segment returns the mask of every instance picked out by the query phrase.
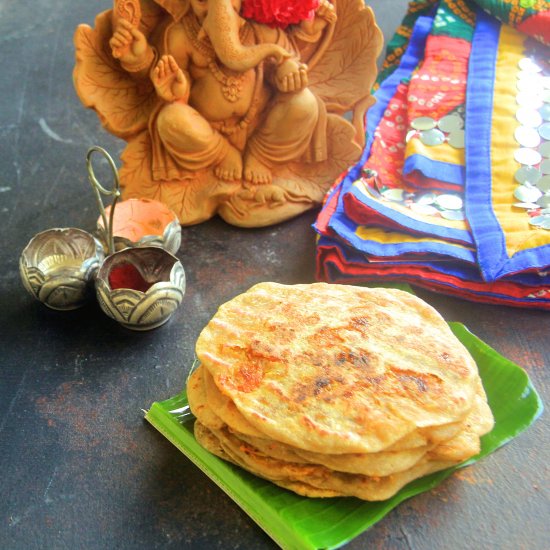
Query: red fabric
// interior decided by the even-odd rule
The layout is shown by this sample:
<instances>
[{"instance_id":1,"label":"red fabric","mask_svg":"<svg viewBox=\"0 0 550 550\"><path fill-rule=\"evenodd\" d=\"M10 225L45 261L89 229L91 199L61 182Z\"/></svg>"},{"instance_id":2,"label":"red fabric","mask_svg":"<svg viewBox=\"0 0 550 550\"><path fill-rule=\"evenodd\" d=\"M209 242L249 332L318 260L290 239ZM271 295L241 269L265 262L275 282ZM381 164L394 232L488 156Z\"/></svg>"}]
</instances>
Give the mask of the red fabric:
<instances>
[{"instance_id":1,"label":"red fabric","mask_svg":"<svg viewBox=\"0 0 550 550\"><path fill-rule=\"evenodd\" d=\"M418 188L434 188L452 190L461 189L454 184L440 181L435 187L433 181L419 173L403 176L403 168L406 158L405 154L406 138L412 119L425 116L438 120L456 108L464 104L466 97L466 83L468 72L468 62L472 44L465 40L438 35L428 37L425 59L408 82L402 82L398 87L394 96L390 101L382 119L375 131L369 159L364 167L374 170L378 173L378 183L384 187L403 188L411 192Z\"/></svg>"},{"instance_id":2,"label":"red fabric","mask_svg":"<svg viewBox=\"0 0 550 550\"><path fill-rule=\"evenodd\" d=\"M319 4L319 0L243 0L242 5L242 16L248 19L274 27L285 28L289 25L293 24L297 24L304 20L312 18Z\"/></svg>"},{"instance_id":3,"label":"red fabric","mask_svg":"<svg viewBox=\"0 0 550 550\"><path fill-rule=\"evenodd\" d=\"M544 11L530 17L518 25L518 30L524 33L535 37L546 45L550 45L550 11Z\"/></svg>"},{"instance_id":4,"label":"red fabric","mask_svg":"<svg viewBox=\"0 0 550 550\"><path fill-rule=\"evenodd\" d=\"M339 187L332 193L327 194L325 198L325 203L317 218L315 225L316 230L323 235L333 235L333 231L329 227L329 223L332 216L336 210L341 189L341 186L337 186Z\"/></svg>"},{"instance_id":5,"label":"red fabric","mask_svg":"<svg viewBox=\"0 0 550 550\"><path fill-rule=\"evenodd\" d=\"M459 297L470 301L519 307L531 307L539 309L550 310L550 293L547 287L532 287L515 283L500 281L492 283L481 283L462 280L452 275L434 271L428 266L415 266L408 264L381 264L365 262L357 263L348 261L343 255L338 246L320 246L317 250L316 276L318 280L336 283L349 283L356 284L373 282L377 281L407 283L425 288L429 290ZM330 265L337 269L340 275L336 274ZM538 301L529 303L536 296Z\"/></svg>"},{"instance_id":6,"label":"red fabric","mask_svg":"<svg viewBox=\"0 0 550 550\"><path fill-rule=\"evenodd\" d=\"M412 185L415 189L438 190L445 190L459 193L464 191L464 186L430 178L424 175L419 170L415 170L403 176L408 184Z\"/></svg>"},{"instance_id":7,"label":"red fabric","mask_svg":"<svg viewBox=\"0 0 550 550\"><path fill-rule=\"evenodd\" d=\"M378 181L380 185L393 188L404 188L402 172L405 156L405 147L408 128L407 111L407 103L408 83L400 83L394 96L390 101L382 119L375 131L369 159L365 164L365 168L374 170L378 175Z\"/></svg>"},{"instance_id":8,"label":"red fabric","mask_svg":"<svg viewBox=\"0 0 550 550\"><path fill-rule=\"evenodd\" d=\"M426 45L425 56L421 66L414 74L409 85L408 100L408 112L409 122L418 117L426 116L438 120L447 114L453 109L464 104L466 99L466 85L468 73L468 66L471 49L471 43L465 40L438 35L429 36Z\"/></svg>"}]
</instances>

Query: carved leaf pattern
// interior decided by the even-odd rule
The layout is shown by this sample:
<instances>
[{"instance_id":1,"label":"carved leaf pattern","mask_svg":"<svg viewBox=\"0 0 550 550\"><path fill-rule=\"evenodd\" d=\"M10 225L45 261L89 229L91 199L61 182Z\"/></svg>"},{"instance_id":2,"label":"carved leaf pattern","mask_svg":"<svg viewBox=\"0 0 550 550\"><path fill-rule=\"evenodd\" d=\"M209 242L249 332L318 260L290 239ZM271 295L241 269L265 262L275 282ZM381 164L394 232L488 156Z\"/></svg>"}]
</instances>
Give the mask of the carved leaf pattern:
<instances>
[{"instance_id":1,"label":"carved leaf pattern","mask_svg":"<svg viewBox=\"0 0 550 550\"><path fill-rule=\"evenodd\" d=\"M102 124L108 131L121 138L128 139L147 127L148 119L157 100L153 85L149 80L139 81L134 79L121 68L118 62L111 55L108 44L111 34L111 10L97 16L94 30L86 25L80 25L75 32L76 64L73 75L76 91L84 105L96 111Z\"/></svg>"},{"instance_id":2,"label":"carved leaf pattern","mask_svg":"<svg viewBox=\"0 0 550 550\"><path fill-rule=\"evenodd\" d=\"M158 183L160 194L158 200L162 201L178 214L181 224L185 226L201 223L213 217L216 213L220 204L240 188L240 183L232 182L221 182L213 175L212 171L205 171L197 174L195 178L183 181L163 182Z\"/></svg>"},{"instance_id":3,"label":"carved leaf pattern","mask_svg":"<svg viewBox=\"0 0 550 550\"><path fill-rule=\"evenodd\" d=\"M135 198L147 198L163 202L177 214L182 225L191 225L205 221L214 216L219 205L241 186L237 183L224 183L215 178L211 171L200 172L193 178L171 181L153 180L151 174L151 142L148 132L144 131L135 138L131 140L121 155L122 165L119 174L124 199Z\"/></svg>"},{"instance_id":4,"label":"carved leaf pattern","mask_svg":"<svg viewBox=\"0 0 550 550\"><path fill-rule=\"evenodd\" d=\"M286 186L291 194L298 196L306 196L316 203L321 203L327 191L338 176L356 162L361 154L361 148L353 142L355 130L347 121L335 115L329 115L327 127L327 141L329 145L328 160L320 163L291 163L288 168L289 176Z\"/></svg>"},{"instance_id":5,"label":"carved leaf pattern","mask_svg":"<svg viewBox=\"0 0 550 550\"><path fill-rule=\"evenodd\" d=\"M369 95L377 74L376 60L382 50L383 38L381 32L377 26L372 10L364 4L363 0L338 0L336 5L338 18L331 43L327 50L317 64L312 67L309 73L309 80L311 88L327 105L330 111L343 113L351 109L357 102Z\"/></svg>"},{"instance_id":6,"label":"carved leaf pattern","mask_svg":"<svg viewBox=\"0 0 550 550\"><path fill-rule=\"evenodd\" d=\"M157 187L152 180L151 175L150 161L151 153L151 141L147 131L143 131L130 142L121 155L122 166L119 171L119 175L120 183L124 193L124 199L142 197L156 200Z\"/></svg>"}]
</instances>

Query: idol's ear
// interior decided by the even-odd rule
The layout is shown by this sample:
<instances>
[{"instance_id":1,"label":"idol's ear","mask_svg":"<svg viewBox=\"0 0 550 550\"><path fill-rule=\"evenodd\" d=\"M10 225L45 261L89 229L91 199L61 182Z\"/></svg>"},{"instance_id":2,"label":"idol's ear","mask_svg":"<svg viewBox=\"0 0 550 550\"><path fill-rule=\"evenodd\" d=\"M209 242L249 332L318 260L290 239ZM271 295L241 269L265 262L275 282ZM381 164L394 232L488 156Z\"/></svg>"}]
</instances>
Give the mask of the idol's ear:
<instances>
[{"instance_id":1,"label":"idol's ear","mask_svg":"<svg viewBox=\"0 0 550 550\"><path fill-rule=\"evenodd\" d=\"M173 17L175 21L179 21L184 15L186 15L190 8L190 4L189 0L154 0L155 3L159 5Z\"/></svg>"}]
</instances>

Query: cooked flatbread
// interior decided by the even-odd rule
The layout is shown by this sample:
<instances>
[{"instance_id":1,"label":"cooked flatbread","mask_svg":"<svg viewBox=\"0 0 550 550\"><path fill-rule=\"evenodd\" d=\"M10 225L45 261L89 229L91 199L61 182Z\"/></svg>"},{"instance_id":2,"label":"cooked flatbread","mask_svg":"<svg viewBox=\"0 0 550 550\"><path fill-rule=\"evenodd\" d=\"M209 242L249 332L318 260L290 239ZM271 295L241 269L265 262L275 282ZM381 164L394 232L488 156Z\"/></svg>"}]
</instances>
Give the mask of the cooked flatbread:
<instances>
[{"instance_id":1,"label":"cooked flatbread","mask_svg":"<svg viewBox=\"0 0 550 550\"><path fill-rule=\"evenodd\" d=\"M221 429L226 425L219 416L215 414L208 402L203 381L203 370L201 366L192 372L188 379L186 391L190 409L194 416L199 419L204 426L210 429Z\"/></svg>"},{"instance_id":2,"label":"cooked flatbread","mask_svg":"<svg viewBox=\"0 0 550 550\"><path fill-rule=\"evenodd\" d=\"M368 453L328 454L305 451L272 440L249 437L242 434L229 432L242 442L247 444L252 449L266 456L284 461L297 463L316 464L338 471L350 473L355 473L372 476L384 476L408 469L418 462L433 446L426 446L398 451L383 451L376 453Z\"/></svg>"},{"instance_id":3,"label":"cooked flatbread","mask_svg":"<svg viewBox=\"0 0 550 550\"><path fill-rule=\"evenodd\" d=\"M349 495L328 489L321 489L313 486L303 481L282 480L272 481L277 485L281 487L292 491L299 495L311 498L345 497Z\"/></svg>"},{"instance_id":4,"label":"cooked flatbread","mask_svg":"<svg viewBox=\"0 0 550 550\"><path fill-rule=\"evenodd\" d=\"M380 477L336 472L321 466L309 466L283 462L250 451L246 448L233 443L227 436L226 430L212 432L209 437L217 437L219 444L208 443L212 449L221 447L225 456L231 461L254 474L305 496L353 496L365 500L374 501L385 500L392 497L396 493L405 485L416 478L453 466L457 462L429 460L425 457L409 470L391 475Z\"/></svg>"},{"instance_id":5,"label":"cooked flatbread","mask_svg":"<svg viewBox=\"0 0 550 550\"><path fill-rule=\"evenodd\" d=\"M233 430L238 437L249 436L248 442L254 445L269 446L271 453L280 453L275 457L289 460L300 461L300 457L295 454L296 449L292 447L270 439L265 439L266 435L262 434L247 421L229 399L221 394L207 370L200 365L195 372L200 372L203 376L195 375L190 379L188 390L190 394L191 409L204 425L213 429L220 429L225 423ZM450 439L456 435L463 429L464 421L439 426L421 429L402 438L385 450L391 452L430 447ZM292 458L288 456L279 456L289 451L293 454ZM259 439L254 443L255 438Z\"/></svg>"},{"instance_id":6,"label":"cooked flatbread","mask_svg":"<svg viewBox=\"0 0 550 550\"><path fill-rule=\"evenodd\" d=\"M457 462L441 461L435 461L424 458L413 467L406 471L383 477L373 477L335 472L324 478L311 477L305 481L315 487L331 490L369 501L379 501L386 500L392 497L406 485L414 480L432 473L452 467Z\"/></svg>"},{"instance_id":7,"label":"cooked flatbread","mask_svg":"<svg viewBox=\"0 0 550 550\"><path fill-rule=\"evenodd\" d=\"M221 393L208 370L201 365L200 367L203 377L204 390L207 397L208 403L211 408L223 421L226 424L232 428L244 434L256 437L267 437L252 425L238 410L233 402L226 396Z\"/></svg>"},{"instance_id":8,"label":"cooked flatbread","mask_svg":"<svg viewBox=\"0 0 550 550\"><path fill-rule=\"evenodd\" d=\"M234 434L269 455L279 459L298 462L311 462L297 453L296 451L307 452L274 440L268 439L251 425L240 413L234 404L226 397L221 394L215 385L212 376L200 364L190 377L187 391L191 409L194 415L206 426L212 429L220 429L227 425ZM440 426L422 429L407 435L382 452L395 453L401 451L406 451L422 449L422 453L440 443L450 439L462 431L465 421ZM376 460L375 453L368 453L372 460ZM388 475L380 473L372 473L366 475ZM342 458L348 458L355 455L346 454Z\"/></svg>"},{"instance_id":9,"label":"cooked flatbread","mask_svg":"<svg viewBox=\"0 0 550 550\"><path fill-rule=\"evenodd\" d=\"M478 454L481 449L480 437L490 432L494 425L494 420L492 412L486 400L486 396L480 380L478 386L478 391L472 411L468 417L463 430L458 434L452 438L440 444L430 451L429 455L430 459L437 460L449 460L458 462L462 462Z\"/></svg>"},{"instance_id":10,"label":"cooked flatbread","mask_svg":"<svg viewBox=\"0 0 550 550\"><path fill-rule=\"evenodd\" d=\"M261 433L272 439L308 451L331 454L382 452L420 429L428 430L464 421L473 404L477 368L472 358L438 313L423 301L408 293L393 289L374 289L322 283L290 286L263 282L223 305L201 333L196 348L198 358L212 376L217 387L236 407L241 415Z\"/></svg>"},{"instance_id":11,"label":"cooked flatbread","mask_svg":"<svg viewBox=\"0 0 550 550\"><path fill-rule=\"evenodd\" d=\"M326 454L307 451L298 451L300 458L307 460L312 463L318 464L335 471L372 476L382 477L404 471L409 469L418 463L426 454L430 449L429 445L412 449L399 451L382 451L375 453L366 453Z\"/></svg>"},{"instance_id":12,"label":"cooked flatbread","mask_svg":"<svg viewBox=\"0 0 550 550\"><path fill-rule=\"evenodd\" d=\"M194 428L195 437L199 444L213 454L227 461L246 469L245 465L238 457L229 455L223 448L220 442L212 432L198 421L196 421ZM315 498L340 497L345 495L332 490L316 488L310 485L306 482L287 480L268 480L286 489L288 489L300 495Z\"/></svg>"},{"instance_id":13,"label":"cooked flatbread","mask_svg":"<svg viewBox=\"0 0 550 550\"><path fill-rule=\"evenodd\" d=\"M461 462L479 453L480 447L480 437L491 430L494 423L492 413L486 401L485 392L480 382L472 409L458 433L454 430L441 430L439 434L453 436L448 439L420 447L398 451L383 451L376 453L336 454L316 453L299 449L270 440L244 436L245 435L229 431L239 442L249 444L249 451L256 452L280 460L289 462L318 464L336 471L382 477L407 470L415 465L428 453L431 460Z\"/></svg>"},{"instance_id":14,"label":"cooked flatbread","mask_svg":"<svg viewBox=\"0 0 550 550\"><path fill-rule=\"evenodd\" d=\"M194 436L198 443L209 452L229 462L233 462L231 458L224 450L218 438L213 434L211 430L201 423L200 421L196 420L194 424Z\"/></svg>"},{"instance_id":15,"label":"cooked flatbread","mask_svg":"<svg viewBox=\"0 0 550 550\"><path fill-rule=\"evenodd\" d=\"M266 439L264 445L255 438L239 437L228 429L212 430L225 450L233 456L238 456L248 469L262 472L264 476L273 479L310 479L309 483L315 485L311 480L325 477L328 469L336 473L349 473L372 477L384 477L407 471L425 462L424 458L428 449L421 450L422 448L394 453L387 452L360 454L333 455L300 451L274 442L270 445ZM493 421L492 414L485 400L485 394L480 383L474 406L465 424L464 430L449 441L441 444L430 451L427 457L431 462L438 461L459 463L479 453L479 438L492 428ZM267 473L261 470L265 467L269 468ZM308 459L308 463L303 462L303 458ZM299 460L294 460L297 455Z\"/></svg>"},{"instance_id":16,"label":"cooked flatbread","mask_svg":"<svg viewBox=\"0 0 550 550\"><path fill-rule=\"evenodd\" d=\"M329 455L318 453L309 453L282 443L262 437L256 437L237 431L234 424L228 427L229 434L234 437L235 444L239 445L247 444L254 450L276 459L288 462L322 465L337 470L350 473L360 473L366 475L384 476L408 469L418 462L432 446L424 446L406 450L363 454L349 454ZM201 365L190 377L187 394L191 394L190 403L191 410L203 425L212 430L219 430L226 427L214 410L219 411L217 407L212 407L209 401L205 399L206 393L202 384L205 378L205 369ZM243 419L237 422L237 428L242 421L247 422Z\"/></svg>"}]
</instances>

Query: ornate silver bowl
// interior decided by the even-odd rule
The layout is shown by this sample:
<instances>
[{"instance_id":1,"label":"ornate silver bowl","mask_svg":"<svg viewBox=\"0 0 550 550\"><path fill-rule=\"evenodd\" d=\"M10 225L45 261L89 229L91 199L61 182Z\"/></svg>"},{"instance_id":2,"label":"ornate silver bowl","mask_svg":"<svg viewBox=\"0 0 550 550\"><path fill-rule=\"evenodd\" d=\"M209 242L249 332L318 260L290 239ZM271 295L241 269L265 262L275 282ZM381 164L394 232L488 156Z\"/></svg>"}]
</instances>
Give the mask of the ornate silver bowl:
<instances>
[{"instance_id":1,"label":"ornate silver bowl","mask_svg":"<svg viewBox=\"0 0 550 550\"><path fill-rule=\"evenodd\" d=\"M110 317L129 329L143 331L153 329L166 323L181 303L185 292L186 282L185 273L182 265L178 259L167 251L157 247L142 247L138 248L130 248L114 253L105 260L96 276L96 295L102 310Z\"/></svg>"},{"instance_id":2,"label":"ornate silver bowl","mask_svg":"<svg viewBox=\"0 0 550 550\"><path fill-rule=\"evenodd\" d=\"M84 304L90 294L90 284L95 278L96 296L103 311L124 326L134 330L149 330L164 324L182 302L186 285L185 272L180 262L170 251L177 252L181 242L181 228L176 215L162 203L146 199L136 199L120 203L115 216L115 207L120 196L120 186L117 170L113 160L105 150L99 147L91 147L86 158L89 179L95 194L100 214L97 226L102 243L86 231L73 228L56 228L39 233L29 243L20 256L20 273L25 288L36 298L51 308L61 310L74 309ZM111 190L104 188L96 178L92 164L93 153L100 153L111 167L114 185ZM102 195L114 197L109 209L104 208Z\"/></svg>"},{"instance_id":3,"label":"ornate silver bowl","mask_svg":"<svg viewBox=\"0 0 550 550\"><path fill-rule=\"evenodd\" d=\"M163 203L149 199L139 198L141 199L129 199L118 203L112 221L112 230L115 250L119 251L125 248L132 247L155 246L163 248L173 254L178 252L181 242L181 226L176 214ZM98 232L102 241L107 242L108 235L104 225L104 217L100 216L97 223ZM111 205L105 209L105 218L110 217Z\"/></svg>"},{"instance_id":4,"label":"ornate silver bowl","mask_svg":"<svg viewBox=\"0 0 550 550\"><path fill-rule=\"evenodd\" d=\"M104 258L103 246L91 234L76 228L56 228L40 232L32 238L21 254L19 265L22 282L30 294L50 308L57 310L70 310L82 307L90 295L90 285Z\"/></svg>"}]
</instances>

